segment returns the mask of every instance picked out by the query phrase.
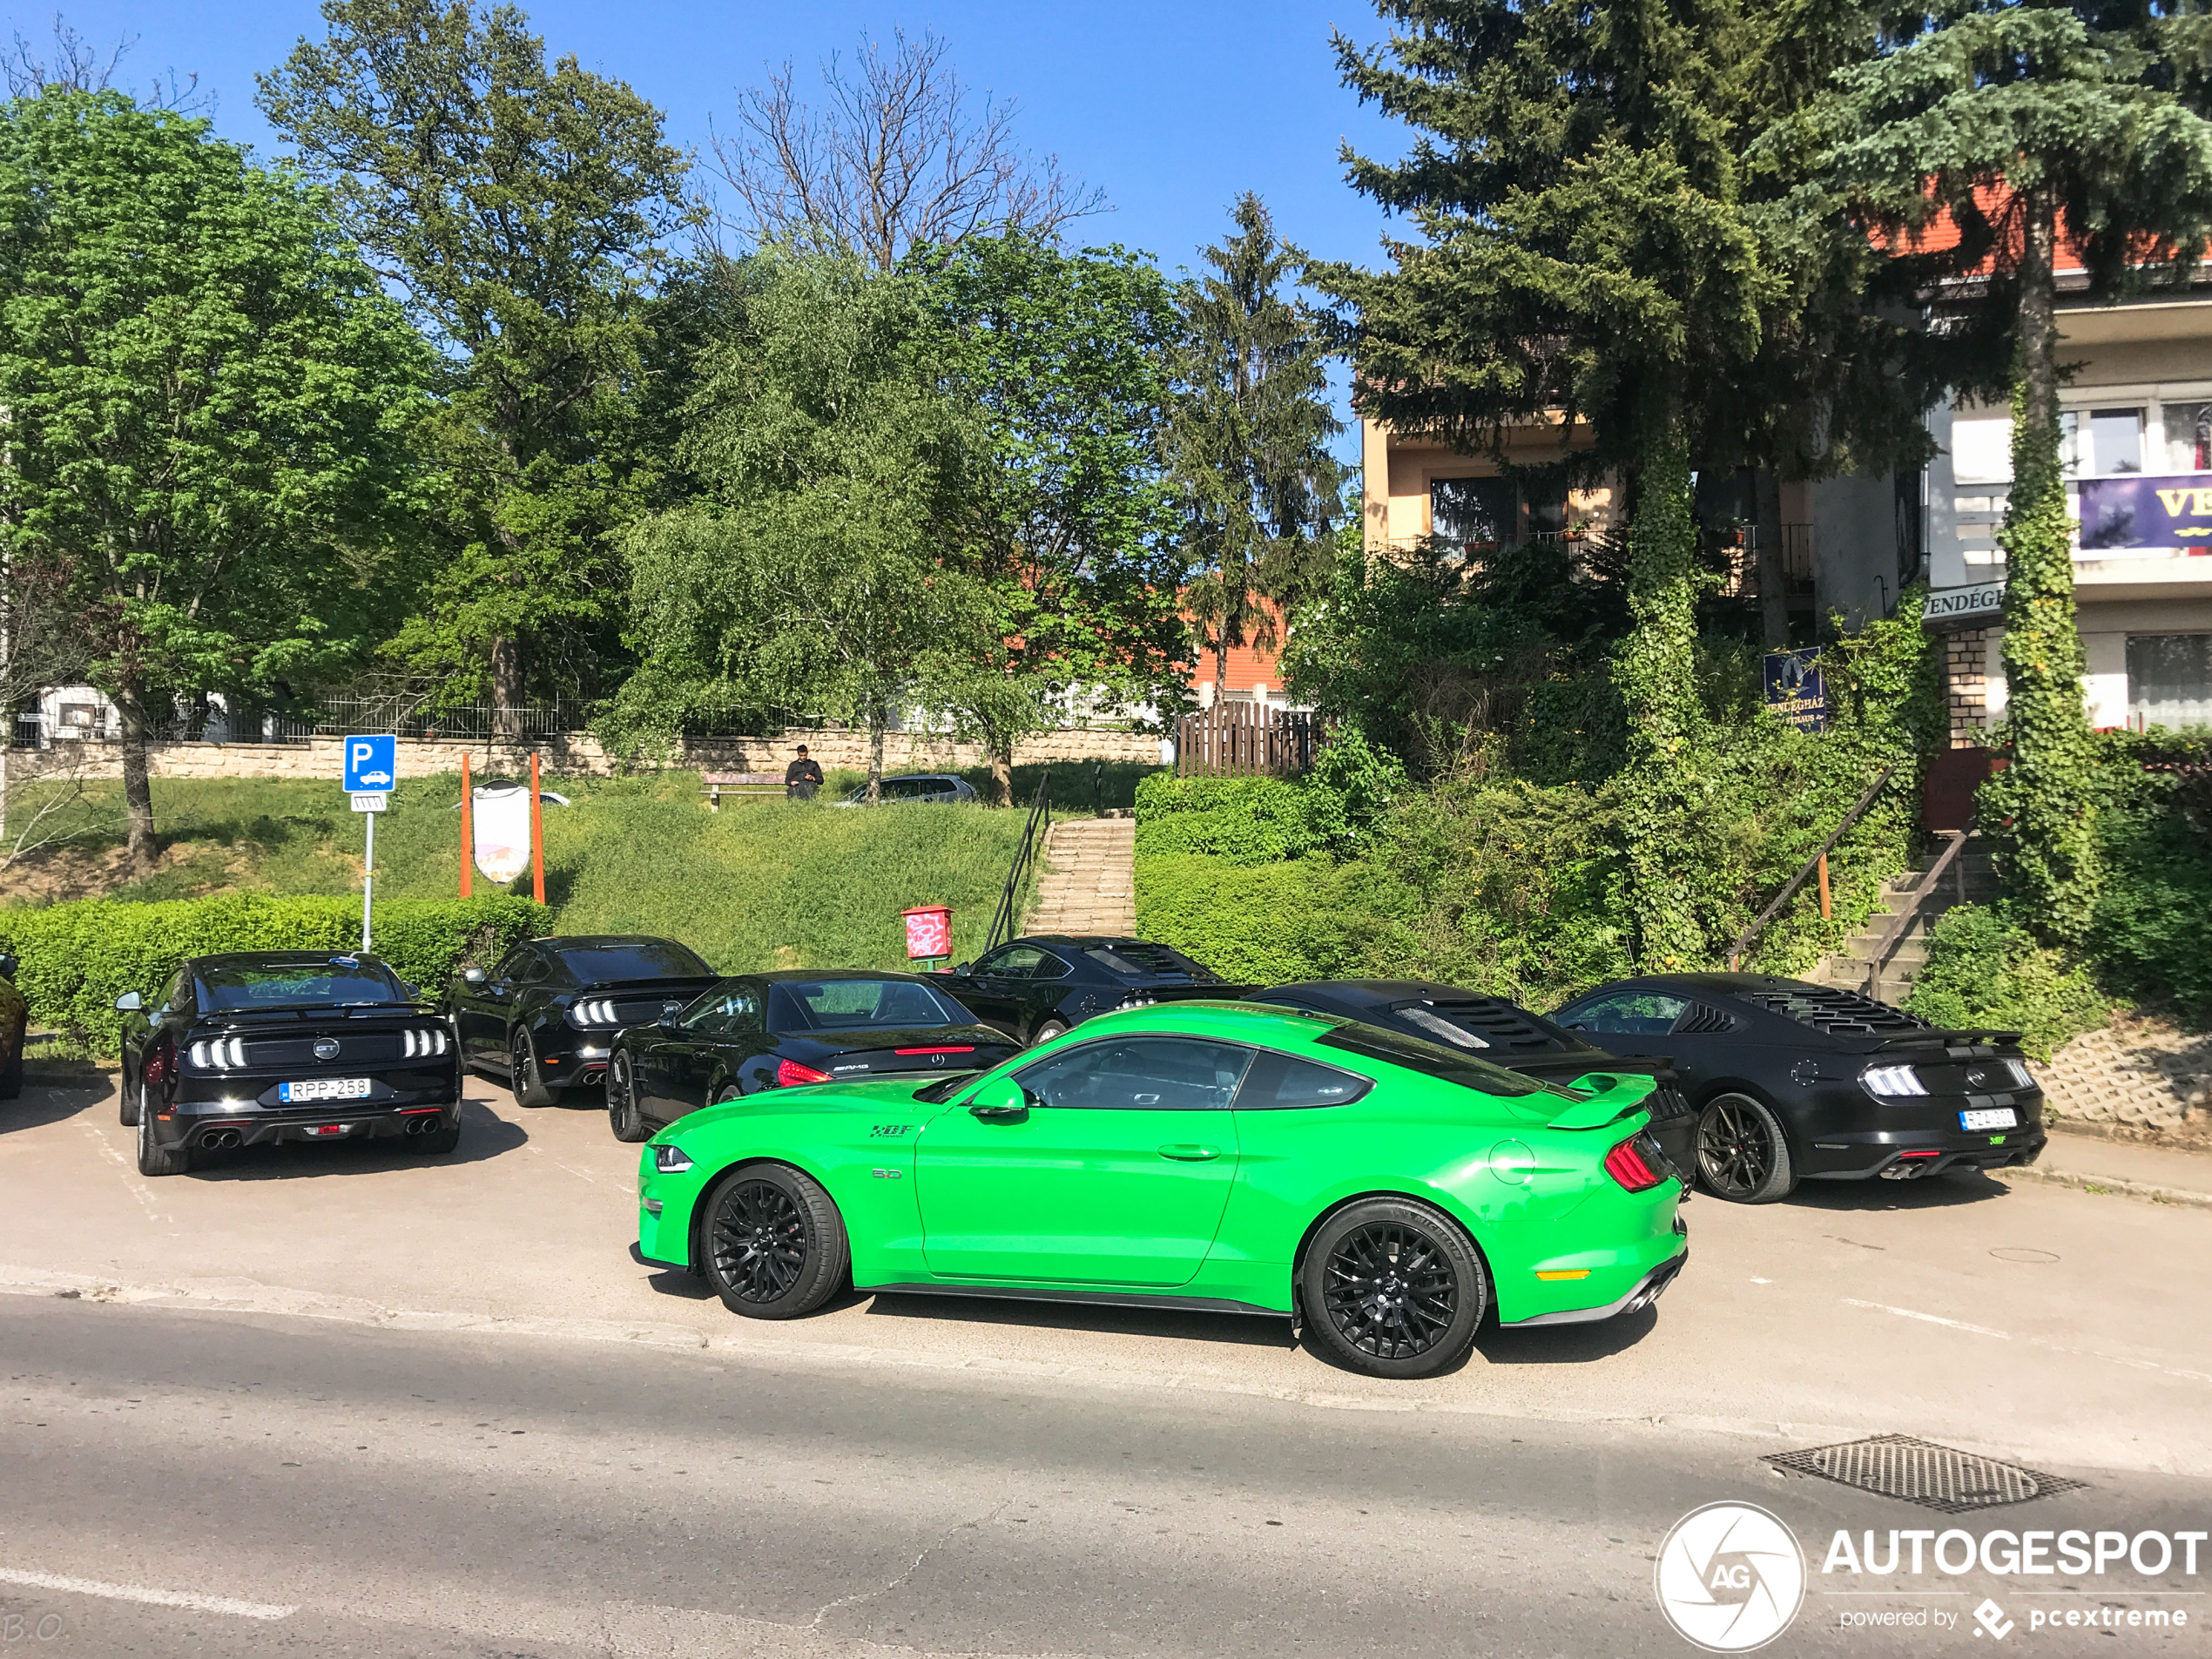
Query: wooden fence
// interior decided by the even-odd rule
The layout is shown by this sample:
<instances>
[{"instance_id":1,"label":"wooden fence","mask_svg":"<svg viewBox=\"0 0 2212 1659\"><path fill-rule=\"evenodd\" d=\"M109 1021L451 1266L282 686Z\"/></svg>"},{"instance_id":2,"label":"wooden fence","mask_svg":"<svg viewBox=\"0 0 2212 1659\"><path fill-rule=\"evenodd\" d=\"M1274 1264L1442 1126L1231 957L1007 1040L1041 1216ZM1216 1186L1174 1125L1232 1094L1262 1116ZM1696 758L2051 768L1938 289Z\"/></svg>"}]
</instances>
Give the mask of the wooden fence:
<instances>
[{"instance_id":1,"label":"wooden fence","mask_svg":"<svg viewBox=\"0 0 2212 1659\"><path fill-rule=\"evenodd\" d=\"M1176 768L1178 776L1290 776L1307 770L1326 734L1321 722L1313 714L1271 709L1252 702L1224 702L1181 718L1177 729Z\"/></svg>"}]
</instances>

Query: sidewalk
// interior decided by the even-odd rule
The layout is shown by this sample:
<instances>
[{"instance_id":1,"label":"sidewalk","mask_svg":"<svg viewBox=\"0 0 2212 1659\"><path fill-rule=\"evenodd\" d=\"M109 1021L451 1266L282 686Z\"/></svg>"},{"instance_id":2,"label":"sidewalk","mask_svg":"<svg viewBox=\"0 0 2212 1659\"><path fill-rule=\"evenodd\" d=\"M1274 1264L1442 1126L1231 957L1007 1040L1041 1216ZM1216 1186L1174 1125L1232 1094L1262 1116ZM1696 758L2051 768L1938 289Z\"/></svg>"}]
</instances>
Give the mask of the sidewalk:
<instances>
[{"instance_id":1,"label":"sidewalk","mask_svg":"<svg viewBox=\"0 0 2212 1659\"><path fill-rule=\"evenodd\" d=\"M2040 1181L2212 1210L2212 1154L2053 1131L2040 1162L2034 1167L1994 1171L2000 1178Z\"/></svg>"}]
</instances>

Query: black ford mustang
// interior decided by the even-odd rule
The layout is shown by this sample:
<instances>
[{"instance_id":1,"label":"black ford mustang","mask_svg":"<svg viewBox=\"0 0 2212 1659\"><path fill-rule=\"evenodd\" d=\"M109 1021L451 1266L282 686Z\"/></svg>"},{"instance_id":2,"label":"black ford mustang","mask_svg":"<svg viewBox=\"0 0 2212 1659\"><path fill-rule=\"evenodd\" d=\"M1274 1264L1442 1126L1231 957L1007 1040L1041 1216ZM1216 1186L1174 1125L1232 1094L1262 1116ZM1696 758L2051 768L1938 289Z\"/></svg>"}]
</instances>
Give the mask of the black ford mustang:
<instances>
[{"instance_id":1,"label":"black ford mustang","mask_svg":"<svg viewBox=\"0 0 2212 1659\"><path fill-rule=\"evenodd\" d=\"M1649 1058L1628 1060L1504 999L1432 981L1365 980L1297 982L1249 993L1245 1000L1347 1017L1464 1052L1512 1070L1563 1085L1586 1075L1608 1073L1656 1076L1659 1084L1648 1102L1653 1136L1687 1178L1695 1156L1696 1117L1670 1065Z\"/></svg>"},{"instance_id":2,"label":"black ford mustang","mask_svg":"<svg viewBox=\"0 0 2212 1659\"><path fill-rule=\"evenodd\" d=\"M1165 1001L1238 996L1241 990L1165 945L1116 936L1030 935L1015 940L933 981L986 1022L1010 1035L1024 1046L1047 1042L1092 1016L1115 1009Z\"/></svg>"},{"instance_id":3,"label":"black ford mustang","mask_svg":"<svg viewBox=\"0 0 2212 1659\"><path fill-rule=\"evenodd\" d=\"M607 1090L610 1120L617 1139L635 1143L692 1109L766 1089L852 1080L892 1072L953 1075L989 1069L1020 1050L996 1029L977 1024L968 1012L941 992L941 977L850 970L786 970L725 979L682 1010L623 1032L615 1042Z\"/></svg>"},{"instance_id":4,"label":"black ford mustang","mask_svg":"<svg viewBox=\"0 0 2212 1659\"><path fill-rule=\"evenodd\" d=\"M505 1075L517 1103L531 1107L554 1104L565 1088L597 1082L604 1076L613 1037L624 1026L650 1022L690 1001L718 977L688 947L658 937L577 935L537 939L516 946L489 972L470 968L449 983L448 997L467 1063Z\"/></svg>"},{"instance_id":5,"label":"black ford mustang","mask_svg":"<svg viewBox=\"0 0 2212 1659\"><path fill-rule=\"evenodd\" d=\"M1801 1179L1917 1178L1949 1170L2032 1163L2044 1148L2043 1095L2027 1069L2015 1032L1938 1029L1899 1009L1847 990L1760 974L1712 974L1648 976L1608 984L1561 1008L1554 1021L1623 1054L1670 1056L1698 1113L1697 1169L1708 1190L1734 1202L1767 1203L1787 1196Z\"/></svg>"},{"instance_id":6,"label":"black ford mustang","mask_svg":"<svg viewBox=\"0 0 2212 1659\"><path fill-rule=\"evenodd\" d=\"M458 1054L444 1016L374 955L264 951L207 956L186 961L150 1008L138 991L122 995L121 1122L138 1130L138 1167L147 1177L185 1173L197 1150L289 1140L327 1140L400 1136L407 1150L450 1153L459 1143L461 1078Z\"/></svg>"}]
</instances>

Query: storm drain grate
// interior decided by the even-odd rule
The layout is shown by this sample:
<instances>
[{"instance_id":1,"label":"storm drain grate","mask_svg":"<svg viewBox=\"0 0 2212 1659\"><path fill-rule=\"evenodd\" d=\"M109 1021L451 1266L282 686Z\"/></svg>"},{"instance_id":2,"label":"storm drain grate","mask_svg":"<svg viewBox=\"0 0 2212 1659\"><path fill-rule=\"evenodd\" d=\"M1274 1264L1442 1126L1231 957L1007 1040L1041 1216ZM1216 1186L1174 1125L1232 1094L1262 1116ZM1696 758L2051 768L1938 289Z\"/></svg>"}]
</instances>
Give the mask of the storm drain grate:
<instances>
[{"instance_id":1,"label":"storm drain grate","mask_svg":"<svg viewBox=\"0 0 2212 1659\"><path fill-rule=\"evenodd\" d=\"M1952 1515L2027 1501L2057 1493L2084 1488L2086 1484L1902 1435L1882 1435L1850 1442L1767 1456L1764 1460L1777 1467L1819 1477Z\"/></svg>"}]
</instances>

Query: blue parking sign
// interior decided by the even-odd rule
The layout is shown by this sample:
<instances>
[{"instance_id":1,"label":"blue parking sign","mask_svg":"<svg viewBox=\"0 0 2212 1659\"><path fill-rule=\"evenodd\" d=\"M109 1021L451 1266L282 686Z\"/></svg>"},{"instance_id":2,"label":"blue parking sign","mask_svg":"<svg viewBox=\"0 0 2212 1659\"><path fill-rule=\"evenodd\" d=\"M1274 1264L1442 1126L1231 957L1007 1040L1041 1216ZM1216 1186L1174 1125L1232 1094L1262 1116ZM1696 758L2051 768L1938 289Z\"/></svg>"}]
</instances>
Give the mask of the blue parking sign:
<instances>
[{"instance_id":1,"label":"blue parking sign","mask_svg":"<svg viewBox=\"0 0 2212 1659\"><path fill-rule=\"evenodd\" d=\"M343 787L349 793L388 792L395 789L396 779L396 738L393 734L349 735L344 739Z\"/></svg>"}]
</instances>

